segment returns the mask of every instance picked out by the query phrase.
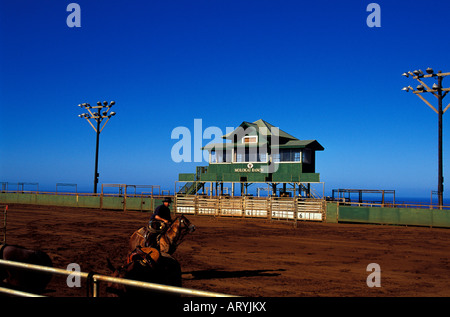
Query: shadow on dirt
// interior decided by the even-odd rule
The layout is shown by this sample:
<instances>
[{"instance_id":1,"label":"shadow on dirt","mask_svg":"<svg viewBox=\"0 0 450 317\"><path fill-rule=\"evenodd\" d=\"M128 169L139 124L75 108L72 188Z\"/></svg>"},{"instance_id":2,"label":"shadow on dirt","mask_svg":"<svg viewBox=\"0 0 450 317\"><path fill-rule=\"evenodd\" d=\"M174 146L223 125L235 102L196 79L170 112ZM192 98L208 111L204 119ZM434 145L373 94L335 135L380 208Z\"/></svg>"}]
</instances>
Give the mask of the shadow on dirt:
<instances>
[{"instance_id":1,"label":"shadow on dirt","mask_svg":"<svg viewBox=\"0 0 450 317\"><path fill-rule=\"evenodd\" d=\"M285 271L285 269L271 270L251 270L229 271L222 271L214 269L208 270L201 270L197 271L183 272L182 275L188 279L199 280L210 279L233 278L249 277L272 276L278 276L282 274L274 272L280 272Z\"/></svg>"}]
</instances>

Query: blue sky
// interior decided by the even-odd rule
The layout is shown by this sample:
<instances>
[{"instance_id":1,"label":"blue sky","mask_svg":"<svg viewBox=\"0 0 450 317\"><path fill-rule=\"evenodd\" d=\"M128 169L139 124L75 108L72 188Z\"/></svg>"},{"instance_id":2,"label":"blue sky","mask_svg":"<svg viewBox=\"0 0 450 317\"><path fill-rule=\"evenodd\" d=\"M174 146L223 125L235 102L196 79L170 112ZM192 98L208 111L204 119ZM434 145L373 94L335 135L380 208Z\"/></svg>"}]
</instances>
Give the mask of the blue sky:
<instances>
[{"instance_id":1,"label":"blue sky","mask_svg":"<svg viewBox=\"0 0 450 317\"><path fill-rule=\"evenodd\" d=\"M327 192L339 188L395 189L398 196L429 196L431 190L437 190L437 115L413 94L400 91L406 85L417 86L417 81L400 76L405 71L430 67L450 73L450 41L447 35L449 28L450 2L445 0L419 1L404 0L376 1L381 7L381 27L369 28L366 23L368 1L358 0L326 1L247 0L135 1L76 1L81 7L81 27L69 28L66 23L68 1L10 1L0 0L0 182L38 182L41 189L54 189L56 183L77 183L79 190L92 191L95 145L95 133L85 120L78 118L78 103L116 100L117 115L110 120L101 134L99 161L100 183L159 185L172 191L179 172L194 172L195 166L207 163L174 163L171 157L171 149L178 140L171 139L171 131L180 125L194 129L194 119L202 119L203 127L237 127L241 122L263 119L300 139L317 139L326 150L318 153L316 166ZM446 114L444 118L444 178L450 179L448 161L450 130ZM445 187L444 198L450 198L450 187ZM444 86L450 87L450 77L444 80ZM444 100L444 108L450 101L450 97Z\"/></svg>"}]
</instances>

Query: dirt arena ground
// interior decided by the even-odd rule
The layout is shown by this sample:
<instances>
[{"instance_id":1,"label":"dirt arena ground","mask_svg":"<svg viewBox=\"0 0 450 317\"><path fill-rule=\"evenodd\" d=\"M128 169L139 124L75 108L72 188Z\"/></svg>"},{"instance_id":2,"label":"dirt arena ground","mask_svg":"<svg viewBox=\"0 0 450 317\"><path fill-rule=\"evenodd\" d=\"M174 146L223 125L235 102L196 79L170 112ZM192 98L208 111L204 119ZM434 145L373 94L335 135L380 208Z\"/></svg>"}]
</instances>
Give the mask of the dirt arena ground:
<instances>
[{"instance_id":1,"label":"dirt arena ground","mask_svg":"<svg viewBox=\"0 0 450 317\"><path fill-rule=\"evenodd\" d=\"M189 220L196 225L197 230L187 237L174 256L182 265L184 287L236 295L256 297L311 297L326 296L349 297L406 297L450 297L450 229L376 225L334 224L302 222L295 229L292 223L252 219L215 218L203 216L188 216ZM127 254L128 239L135 230L147 223L150 213L22 205L8 205L7 243L46 251L51 257L55 267L65 269L69 263L78 263L84 273L92 271L109 275L105 259L110 258L115 265L123 265ZM66 286L66 277L54 276L45 295L55 297L82 297L87 295L84 280L81 288L70 288ZM366 267L371 263L377 263L381 269L381 287L368 288L366 281L369 274ZM101 296L109 296L106 292L101 286Z\"/></svg>"}]
</instances>

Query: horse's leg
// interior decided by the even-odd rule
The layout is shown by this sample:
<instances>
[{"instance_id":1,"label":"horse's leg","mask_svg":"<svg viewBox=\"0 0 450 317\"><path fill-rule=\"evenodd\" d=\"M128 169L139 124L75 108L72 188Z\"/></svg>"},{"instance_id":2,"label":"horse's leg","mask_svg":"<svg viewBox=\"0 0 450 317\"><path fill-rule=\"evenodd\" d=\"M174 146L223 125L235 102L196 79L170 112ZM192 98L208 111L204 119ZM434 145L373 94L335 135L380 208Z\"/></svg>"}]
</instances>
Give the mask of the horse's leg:
<instances>
[{"instance_id":1,"label":"horse's leg","mask_svg":"<svg viewBox=\"0 0 450 317\"><path fill-rule=\"evenodd\" d=\"M182 285L181 271L181 267L178 261L170 255L166 253L162 253L159 259L158 263L162 271L164 272L160 275L162 279L161 283L163 284L181 287Z\"/></svg>"},{"instance_id":2,"label":"horse's leg","mask_svg":"<svg viewBox=\"0 0 450 317\"><path fill-rule=\"evenodd\" d=\"M160 239L159 240L159 249L161 253L164 253L169 254L170 244L166 235L161 235Z\"/></svg>"}]
</instances>

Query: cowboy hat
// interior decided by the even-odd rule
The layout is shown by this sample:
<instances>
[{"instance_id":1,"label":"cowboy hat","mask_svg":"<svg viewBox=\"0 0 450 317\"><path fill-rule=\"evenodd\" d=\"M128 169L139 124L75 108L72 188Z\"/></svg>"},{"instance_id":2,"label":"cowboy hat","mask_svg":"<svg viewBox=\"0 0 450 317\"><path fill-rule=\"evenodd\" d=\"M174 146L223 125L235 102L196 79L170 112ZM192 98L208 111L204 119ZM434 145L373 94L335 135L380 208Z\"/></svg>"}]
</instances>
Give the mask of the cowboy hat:
<instances>
[{"instance_id":1,"label":"cowboy hat","mask_svg":"<svg viewBox=\"0 0 450 317\"><path fill-rule=\"evenodd\" d=\"M169 197L167 197L163 199L163 204L165 202L172 203L172 199Z\"/></svg>"}]
</instances>

